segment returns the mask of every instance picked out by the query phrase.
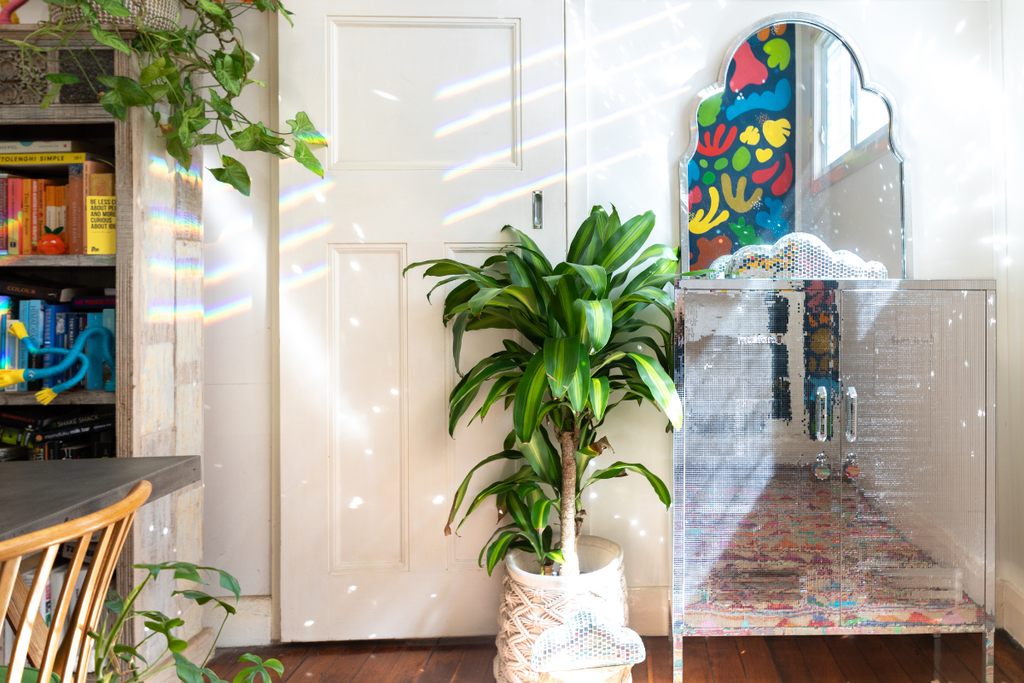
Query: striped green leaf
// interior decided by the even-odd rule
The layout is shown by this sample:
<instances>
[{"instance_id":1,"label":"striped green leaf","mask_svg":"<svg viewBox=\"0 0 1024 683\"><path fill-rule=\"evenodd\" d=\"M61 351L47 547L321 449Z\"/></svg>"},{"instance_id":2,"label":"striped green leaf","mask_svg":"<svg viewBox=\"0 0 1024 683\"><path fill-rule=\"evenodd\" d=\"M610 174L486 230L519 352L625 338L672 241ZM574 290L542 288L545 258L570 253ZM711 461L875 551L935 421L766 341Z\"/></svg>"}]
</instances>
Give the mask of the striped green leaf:
<instances>
[{"instance_id":1,"label":"striped green leaf","mask_svg":"<svg viewBox=\"0 0 1024 683\"><path fill-rule=\"evenodd\" d=\"M681 428L683 416L681 403L674 384L660 364L654 359L648 356L636 353L628 353L629 357L633 360L641 379L650 391L656 403L660 406L676 429Z\"/></svg>"},{"instance_id":2,"label":"striped green leaf","mask_svg":"<svg viewBox=\"0 0 1024 683\"><path fill-rule=\"evenodd\" d=\"M498 562L504 559L512 542L521 534L518 531L512 530L501 532L497 539L487 547L486 554L486 568L489 576L492 572Z\"/></svg>"},{"instance_id":3,"label":"striped green leaf","mask_svg":"<svg viewBox=\"0 0 1024 683\"><path fill-rule=\"evenodd\" d=\"M573 311L573 305L580 298L572 275L567 274L560 278L555 288L551 311L559 325L566 335L575 335L577 331L576 321Z\"/></svg>"},{"instance_id":4,"label":"striped green leaf","mask_svg":"<svg viewBox=\"0 0 1024 683\"><path fill-rule=\"evenodd\" d=\"M590 383L590 402L594 418L599 422L603 419L608 403L610 392L609 377L592 377Z\"/></svg>"},{"instance_id":5,"label":"striped green leaf","mask_svg":"<svg viewBox=\"0 0 1024 683\"><path fill-rule=\"evenodd\" d=\"M475 472L482 467L492 462L503 460L511 460L520 459L524 456L519 452L514 450L506 450L487 457L475 465L466 476L456 491L445 528L445 535L451 535L451 526L456 516L459 509L464 501L470 482Z\"/></svg>"},{"instance_id":6,"label":"striped green leaf","mask_svg":"<svg viewBox=\"0 0 1024 683\"><path fill-rule=\"evenodd\" d=\"M452 328L453 336L453 355L456 372L463 377L459 366L463 337L466 327L468 316L468 312L462 312L456 318Z\"/></svg>"},{"instance_id":7,"label":"striped green leaf","mask_svg":"<svg viewBox=\"0 0 1024 683\"><path fill-rule=\"evenodd\" d=\"M609 216L602 208L597 223L597 232L602 244L602 249L609 239L613 235L620 229L621 225L620 219L616 207L612 203L612 212Z\"/></svg>"},{"instance_id":8,"label":"striped green leaf","mask_svg":"<svg viewBox=\"0 0 1024 683\"><path fill-rule=\"evenodd\" d=\"M574 310L580 326L579 335L587 349L592 353L599 351L607 345L613 330L613 310L612 303L606 299L594 301L577 300L574 304Z\"/></svg>"},{"instance_id":9,"label":"striped green leaf","mask_svg":"<svg viewBox=\"0 0 1024 683\"><path fill-rule=\"evenodd\" d=\"M566 262L589 265L593 263L593 259L600 249L602 241L598 224L600 220L602 230L607 221L607 217L602 206L595 206L590 215L581 225L573 239L566 257Z\"/></svg>"},{"instance_id":10,"label":"striped green leaf","mask_svg":"<svg viewBox=\"0 0 1024 683\"><path fill-rule=\"evenodd\" d=\"M573 337L568 338L548 339L544 342L543 353L545 368L551 393L554 398L560 398L565 394L569 384L579 365L582 348L578 340Z\"/></svg>"},{"instance_id":11,"label":"striped green leaf","mask_svg":"<svg viewBox=\"0 0 1024 683\"><path fill-rule=\"evenodd\" d=\"M608 295L609 286L608 275L607 271L602 267L594 265L582 265L574 264L571 266L589 288L595 297L599 299L604 298Z\"/></svg>"},{"instance_id":12,"label":"striped green leaf","mask_svg":"<svg viewBox=\"0 0 1024 683\"><path fill-rule=\"evenodd\" d=\"M514 285L521 287L531 287L531 280L528 268L522 258L514 252L510 252L505 255L509 270L510 279Z\"/></svg>"},{"instance_id":13,"label":"striped green leaf","mask_svg":"<svg viewBox=\"0 0 1024 683\"><path fill-rule=\"evenodd\" d=\"M596 481L618 477L629 471L639 473L645 477L657 494L659 499L667 508L671 502L671 496L668 488L664 482L643 465L638 463L628 463L619 461L607 468L595 471L593 475L587 479L581 490L586 488Z\"/></svg>"},{"instance_id":14,"label":"striped green leaf","mask_svg":"<svg viewBox=\"0 0 1024 683\"><path fill-rule=\"evenodd\" d=\"M618 231L610 236L595 259L596 264L612 272L624 265L631 258L638 253L654 228L655 218L653 212L649 211L642 215L634 217L621 226Z\"/></svg>"},{"instance_id":15,"label":"striped green leaf","mask_svg":"<svg viewBox=\"0 0 1024 683\"><path fill-rule=\"evenodd\" d=\"M579 350L579 360L576 371L574 372L567 389L567 394L571 407L576 414L582 413L585 409L589 398L590 386L590 357L578 342Z\"/></svg>"},{"instance_id":16,"label":"striped green leaf","mask_svg":"<svg viewBox=\"0 0 1024 683\"><path fill-rule=\"evenodd\" d=\"M533 503L530 513L531 521L533 528L540 531L547 527L552 509L557 509L560 504L560 499L551 500L546 498L542 498Z\"/></svg>"},{"instance_id":17,"label":"striped green leaf","mask_svg":"<svg viewBox=\"0 0 1024 683\"><path fill-rule=\"evenodd\" d=\"M518 440L516 444L517 448L523 455L533 472L539 480L553 486L556 490L560 490L561 468L561 463L557 453L547 439L547 432L543 429L537 429L529 442Z\"/></svg>"},{"instance_id":18,"label":"striped green leaf","mask_svg":"<svg viewBox=\"0 0 1024 683\"><path fill-rule=\"evenodd\" d=\"M538 353L529 361L517 388L513 405L513 421L517 436L524 442L530 441L539 424L539 410L543 402L544 394L548 387L547 377L545 373L545 358L543 353Z\"/></svg>"},{"instance_id":19,"label":"striped green leaf","mask_svg":"<svg viewBox=\"0 0 1024 683\"><path fill-rule=\"evenodd\" d=\"M502 293L503 289L493 288L485 288L476 293L468 303L469 310L472 315L477 316L481 314L485 305L492 299Z\"/></svg>"},{"instance_id":20,"label":"striped green leaf","mask_svg":"<svg viewBox=\"0 0 1024 683\"><path fill-rule=\"evenodd\" d=\"M533 268L543 275L550 274L552 267L550 263L534 240L521 231L507 224L502 230L510 229L516 233L520 240L522 255L523 260Z\"/></svg>"}]
</instances>

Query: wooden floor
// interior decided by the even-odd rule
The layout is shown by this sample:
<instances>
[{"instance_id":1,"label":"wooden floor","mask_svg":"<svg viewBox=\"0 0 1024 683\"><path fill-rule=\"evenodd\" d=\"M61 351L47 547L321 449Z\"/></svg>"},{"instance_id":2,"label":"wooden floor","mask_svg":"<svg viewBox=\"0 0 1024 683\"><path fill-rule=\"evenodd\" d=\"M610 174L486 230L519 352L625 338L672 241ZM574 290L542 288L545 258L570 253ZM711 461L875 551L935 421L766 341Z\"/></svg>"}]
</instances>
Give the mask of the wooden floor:
<instances>
[{"instance_id":1,"label":"wooden floor","mask_svg":"<svg viewBox=\"0 0 1024 683\"><path fill-rule=\"evenodd\" d=\"M983 679L981 665L981 635L942 636L937 649L931 635L831 637L752 637L686 638L684 645L684 683L930 683L935 680L945 683L977 683ZM391 641L361 641L219 649L210 667L228 682L242 666L236 659L246 652L279 659L286 668L282 683L493 683L492 662L495 652L493 637L456 639ZM634 683L670 683L673 677L669 638L644 637L648 660L633 667ZM1024 652L1002 632L998 633L996 653L996 683L1024 683Z\"/></svg>"}]
</instances>

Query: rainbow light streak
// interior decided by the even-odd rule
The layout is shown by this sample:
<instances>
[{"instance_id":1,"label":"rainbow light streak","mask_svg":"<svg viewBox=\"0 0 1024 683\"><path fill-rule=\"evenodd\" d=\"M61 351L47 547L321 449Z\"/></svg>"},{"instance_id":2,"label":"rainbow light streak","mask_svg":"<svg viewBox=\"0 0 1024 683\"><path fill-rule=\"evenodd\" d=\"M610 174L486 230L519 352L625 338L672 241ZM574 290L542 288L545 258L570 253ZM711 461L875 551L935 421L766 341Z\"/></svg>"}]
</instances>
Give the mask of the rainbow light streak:
<instances>
[{"instance_id":1,"label":"rainbow light streak","mask_svg":"<svg viewBox=\"0 0 1024 683\"><path fill-rule=\"evenodd\" d=\"M434 138L441 138L482 122L492 117L510 110L512 104L506 101L477 110L465 117L443 125L435 131ZM558 82L528 93L517 100L516 105L529 103L551 94L563 91L564 83Z\"/></svg>"},{"instance_id":2,"label":"rainbow light streak","mask_svg":"<svg viewBox=\"0 0 1024 683\"><path fill-rule=\"evenodd\" d=\"M204 325L210 325L222 321L251 310L252 308L252 297L250 293L234 301L220 305L206 311L204 317Z\"/></svg>"},{"instance_id":3,"label":"rainbow light streak","mask_svg":"<svg viewBox=\"0 0 1024 683\"><path fill-rule=\"evenodd\" d=\"M170 180L176 175L182 177L185 181L199 185L202 183L202 177L200 172L186 169L176 162L173 171L168 166L166 160L162 157L151 153L150 158L149 171L151 175L162 180Z\"/></svg>"},{"instance_id":4,"label":"rainbow light streak","mask_svg":"<svg viewBox=\"0 0 1024 683\"><path fill-rule=\"evenodd\" d=\"M486 197L467 207L457 210L446 215L443 220L443 225L449 225L488 210L500 204L521 196L528 194L535 190L564 180L573 178L595 169L603 169L616 163L642 154L646 148L642 146L607 158L601 161L592 163L574 170L567 175L561 172L549 176L545 178L510 189L500 194Z\"/></svg>"},{"instance_id":5,"label":"rainbow light streak","mask_svg":"<svg viewBox=\"0 0 1024 683\"><path fill-rule=\"evenodd\" d=\"M297 187L281 193L279 203L279 211L284 212L293 209L315 197L316 193L323 195L330 191L336 183L332 180L319 180L307 185Z\"/></svg>"},{"instance_id":6,"label":"rainbow light streak","mask_svg":"<svg viewBox=\"0 0 1024 683\"><path fill-rule=\"evenodd\" d=\"M603 33L582 45L574 45L570 52L589 49L608 41L618 38L666 19L672 19L677 14L690 8L692 3L683 3L674 6L670 6L665 10L622 26L612 31ZM483 85L488 84L509 76L509 68L504 66L464 80L443 87L435 93L435 100L441 100L465 93ZM562 54L564 46L558 45L538 52L521 60L517 70L519 71Z\"/></svg>"},{"instance_id":7,"label":"rainbow light streak","mask_svg":"<svg viewBox=\"0 0 1024 683\"><path fill-rule=\"evenodd\" d=\"M184 301L176 303L165 303L159 302L151 304L148 308L146 318L149 323L160 324L172 324L182 321L203 319L204 306L202 301Z\"/></svg>"},{"instance_id":8,"label":"rainbow light streak","mask_svg":"<svg viewBox=\"0 0 1024 683\"><path fill-rule=\"evenodd\" d=\"M151 232L164 233L176 233L177 220L174 210L161 207L154 207L149 210L148 223Z\"/></svg>"},{"instance_id":9,"label":"rainbow light streak","mask_svg":"<svg viewBox=\"0 0 1024 683\"><path fill-rule=\"evenodd\" d=\"M286 292L292 291L323 278L327 276L327 263L325 261L296 276L283 280L281 284L281 291Z\"/></svg>"},{"instance_id":10,"label":"rainbow light streak","mask_svg":"<svg viewBox=\"0 0 1024 683\"><path fill-rule=\"evenodd\" d=\"M524 142L521 149L526 150L554 140L560 139L565 135L572 135L590 131L646 109L683 94L690 90L691 86L687 85L664 94L658 97L621 110L616 111L598 119L594 119L574 126L564 133L561 128L539 135ZM442 177L443 181L452 180L506 158L509 150L505 149L480 157L448 171Z\"/></svg>"},{"instance_id":11,"label":"rainbow light streak","mask_svg":"<svg viewBox=\"0 0 1024 683\"><path fill-rule=\"evenodd\" d=\"M435 94L435 100L442 100L468 92L480 86L506 78L511 74L508 66L502 66L474 77L445 86L438 90ZM517 70L521 70L546 60L562 56L564 52L564 45L556 45L522 59Z\"/></svg>"},{"instance_id":12,"label":"rainbow light streak","mask_svg":"<svg viewBox=\"0 0 1024 683\"><path fill-rule=\"evenodd\" d=\"M292 231L281 237L279 243L279 250L283 252L291 250L325 235L329 233L333 230L334 226L333 222L327 220L306 228Z\"/></svg>"},{"instance_id":13,"label":"rainbow light streak","mask_svg":"<svg viewBox=\"0 0 1024 683\"><path fill-rule=\"evenodd\" d=\"M152 256L149 261L149 266L148 270L150 275L158 278L175 279L177 272L175 261L173 257Z\"/></svg>"},{"instance_id":14,"label":"rainbow light streak","mask_svg":"<svg viewBox=\"0 0 1024 683\"><path fill-rule=\"evenodd\" d=\"M204 272L204 286L220 284L249 270L249 263L234 263L222 266L214 270Z\"/></svg>"}]
</instances>

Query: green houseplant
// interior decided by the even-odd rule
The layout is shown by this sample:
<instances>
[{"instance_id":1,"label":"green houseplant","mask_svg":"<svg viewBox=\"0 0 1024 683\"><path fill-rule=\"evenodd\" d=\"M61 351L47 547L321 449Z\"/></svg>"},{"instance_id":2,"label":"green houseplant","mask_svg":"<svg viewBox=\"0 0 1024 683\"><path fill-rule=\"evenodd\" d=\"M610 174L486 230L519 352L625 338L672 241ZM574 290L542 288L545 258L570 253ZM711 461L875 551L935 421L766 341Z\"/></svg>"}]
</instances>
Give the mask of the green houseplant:
<instances>
[{"instance_id":1,"label":"green houseplant","mask_svg":"<svg viewBox=\"0 0 1024 683\"><path fill-rule=\"evenodd\" d=\"M28 85L39 89L43 109L49 106L65 86L86 83L109 114L123 121L130 106L147 108L160 128L169 153L186 169L191 167L192 150L200 146L215 146L222 166L210 170L215 178L248 196L251 182L245 164L224 151L224 147L267 153L282 159L292 158L322 178L323 168L311 150L327 143L303 111L287 122L290 130L284 134L248 117L235 101L248 85L266 86L250 76L257 57L245 48L244 34L236 21L247 12L269 12L289 18L290 13L280 0L178 0L184 12L175 26L157 27L148 22L145 14L128 9L143 3L133 0L81 0L45 0L58 10L23 39L0 38L20 49L23 78ZM95 65L103 69L93 48L99 45L130 55L139 66L138 77L106 74L90 77ZM37 83L33 74L40 60L52 63L44 82Z\"/></svg>"},{"instance_id":2,"label":"green houseplant","mask_svg":"<svg viewBox=\"0 0 1024 683\"><path fill-rule=\"evenodd\" d=\"M96 683L139 683L173 667L181 683L222 683L218 675L207 666L228 618L237 611L232 603L197 589L177 590L172 593L202 605L212 603L225 613L210 649L199 665L183 655L188 643L174 634L174 630L185 623L180 619L169 617L156 610L134 610L134 604L144 588L162 572L172 572L175 579L205 584L203 576L216 575L220 586L229 591L237 602L241 591L237 580L226 571L185 562L166 562L152 565L135 565L135 569L144 569L148 573L125 598L109 590L97 631L87 633L94 642L93 656ZM276 659L263 660L254 654L243 654L238 661L248 663L233 679L233 683L271 683L271 672L283 675L283 665ZM120 642L123 629L135 619L142 619L149 634L133 647ZM165 640L163 652L150 663L138 652L145 642L158 636ZM172 656L170 663L164 663L168 653Z\"/></svg>"},{"instance_id":3,"label":"green houseplant","mask_svg":"<svg viewBox=\"0 0 1024 683\"><path fill-rule=\"evenodd\" d=\"M506 248L477 267L446 258L412 264L407 269L428 265L424 275L442 278L434 288L457 283L445 298L443 320L453 326L453 352L457 370L463 337L467 331L495 328L519 332L526 344L506 338L503 349L483 359L464 374L449 396L449 430L450 434L489 382L484 400L471 419L484 418L497 402L512 409L514 428L505 439L502 450L481 460L467 475L455 494L445 531L447 535L465 500L472 475L485 464L505 460L520 465L513 474L487 485L469 504L463 520L493 495L502 521L506 514L512 520L497 530L480 553L489 573L513 547L534 554L546 573L558 561L562 576L571 578L580 574L576 546L582 518L581 493L594 482L635 472L645 477L666 507L671 494L664 482L640 463L617 462L587 474L588 465L611 446L598 433L612 409L624 401L653 402L679 427L683 413L672 379L673 301L662 289L677 276L677 251L659 243L643 249L655 223L651 211L622 223L614 207L611 214L596 206L574 236L565 261L553 266L530 237L514 228L520 244ZM555 544L551 512L559 510L559 542ZM649 308L654 316L637 317Z\"/></svg>"}]
</instances>

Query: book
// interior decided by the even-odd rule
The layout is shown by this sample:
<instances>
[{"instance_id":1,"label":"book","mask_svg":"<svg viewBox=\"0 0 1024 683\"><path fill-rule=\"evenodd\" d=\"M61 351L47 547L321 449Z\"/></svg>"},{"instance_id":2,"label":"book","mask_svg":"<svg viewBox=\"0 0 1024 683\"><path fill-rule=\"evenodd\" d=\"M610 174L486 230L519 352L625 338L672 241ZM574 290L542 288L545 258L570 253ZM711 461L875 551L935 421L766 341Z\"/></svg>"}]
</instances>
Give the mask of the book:
<instances>
[{"instance_id":1,"label":"book","mask_svg":"<svg viewBox=\"0 0 1024 683\"><path fill-rule=\"evenodd\" d=\"M115 196L114 183L115 177L113 173L95 173L90 176L89 190L88 193L91 196L100 196L111 197Z\"/></svg>"},{"instance_id":2,"label":"book","mask_svg":"<svg viewBox=\"0 0 1024 683\"><path fill-rule=\"evenodd\" d=\"M43 308L44 304L41 300L33 299L28 301L28 322L26 326L30 336L34 339L39 340L43 338L45 315ZM43 360L43 354L28 354L28 359L25 367L31 369L40 369L44 367ZM35 392L43 389L42 379L37 379L27 382L27 390Z\"/></svg>"},{"instance_id":3,"label":"book","mask_svg":"<svg viewBox=\"0 0 1024 683\"><path fill-rule=\"evenodd\" d=\"M0 253L7 253L7 188L8 184L7 179L7 174L0 174Z\"/></svg>"},{"instance_id":4,"label":"book","mask_svg":"<svg viewBox=\"0 0 1024 683\"><path fill-rule=\"evenodd\" d=\"M87 197L90 180L90 176L94 173L102 173L108 168L103 162L92 160L88 160L68 166L68 199L67 204L69 215L67 225L68 236L67 240L70 254L85 254Z\"/></svg>"},{"instance_id":5,"label":"book","mask_svg":"<svg viewBox=\"0 0 1024 683\"><path fill-rule=\"evenodd\" d=\"M101 339L97 336L93 336L86 344L86 355L89 363L86 378L86 389L91 390L103 390L103 357L101 349ZM87 316L86 329L103 326L103 312L89 312Z\"/></svg>"},{"instance_id":6,"label":"book","mask_svg":"<svg viewBox=\"0 0 1024 683\"><path fill-rule=\"evenodd\" d=\"M71 299L71 306L73 310L100 310L116 306L116 296L78 296Z\"/></svg>"},{"instance_id":7,"label":"book","mask_svg":"<svg viewBox=\"0 0 1024 683\"><path fill-rule=\"evenodd\" d=\"M75 164L79 164L96 159L95 155L84 152L34 152L22 153L0 153L0 166L45 166Z\"/></svg>"},{"instance_id":8,"label":"book","mask_svg":"<svg viewBox=\"0 0 1024 683\"><path fill-rule=\"evenodd\" d=\"M87 196L87 202L84 253L91 255L107 255L116 253L116 198L111 196Z\"/></svg>"},{"instance_id":9,"label":"book","mask_svg":"<svg viewBox=\"0 0 1024 683\"><path fill-rule=\"evenodd\" d=\"M22 179L18 177L12 177L7 179L8 191L7 230L8 254L20 254L21 215L22 205Z\"/></svg>"},{"instance_id":10,"label":"book","mask_svg":"<svg viewBox=\"0 0 1024 683\"><path fill-rule=\"evenodd\" d=\"M29 313L29 299L18 301L17 320L24 324L30 335L29 322L30 318ZM28 351L26 345L19 343L18 348L18 353L16 369L28 369ZM15 385L18 391L27 391L27 386L24 381Z\"/></svg>"},{"instance_id":11,"label":"book","mask_svg":"<svg viewBox=\"0 0 1024 683\"><path fill-rule=\"evenodd\" d=\"M51 429L40 431L31 436L35 444L41 444L53 441L64 440L77 436L114 429L114 414L108 414L101 419L91 422L63 428L59 429Z\"/></svg>"},{"instance_id":12,"label":"book","mask_svg":"<svg viewBox=\"0 0 1024 683\"><path fill-rule=\"evenodd\" d=\"M6 141L0 141L0 154L39 153L100 152L105 150L102 146L78 140L36 141Z\"/></svg>"},{"instance_id":13,"label":"book","mask_svg":"<svg viewBox=\"0 0 1024 683\"><path fill-rule=\"evenodd\" d=\"M31 228L33 213L33 193L34 191L32 179L22 179L22 203L21 226L19 238L20 254L31 254Z\"/></svg>"}]
</instances>

